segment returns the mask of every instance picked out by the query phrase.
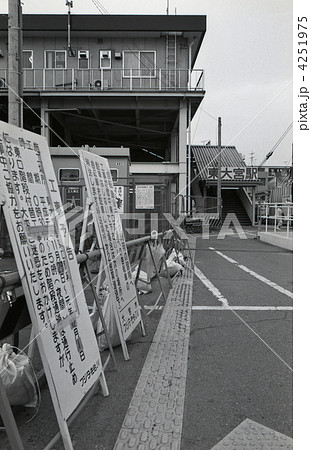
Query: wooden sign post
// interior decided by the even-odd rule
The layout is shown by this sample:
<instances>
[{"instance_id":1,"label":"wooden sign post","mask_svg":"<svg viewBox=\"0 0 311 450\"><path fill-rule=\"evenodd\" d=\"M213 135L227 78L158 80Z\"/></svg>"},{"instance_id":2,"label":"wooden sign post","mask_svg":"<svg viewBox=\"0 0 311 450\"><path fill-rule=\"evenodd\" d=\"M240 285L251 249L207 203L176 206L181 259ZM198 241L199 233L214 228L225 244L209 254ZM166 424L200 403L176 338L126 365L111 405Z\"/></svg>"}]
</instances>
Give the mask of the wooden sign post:
<instances>
[{"instance_id":1,"label":"wooden sign post","mask_svg":"<svg viewBox=\"0 0 311 450\"><path fill-rule=\"evenodd\" d=\"M126 342L126 340L140 322L144 334L143 323L141 317L141 313L134 282L132 278L132 274L125 240L120 217L117 211L117 207L114 188L108 163L105 158L95 155L85 150L79 151L83 173L94 219L96 234L102 257L99 271L105 273L106 279L109 285L110 289L109 301L112 301L112 305L114 312L124 356L127 361L129 358ZM100 272L98 278L100 281L101 275Z\"/></svg>"},{"instance_id":2,"label":"wooden sign post","mask_svg":"<svg viewBox=\"0 0 311 450\"><path fill-rule=\"evenodd\" d=\"M45 372L64 445L67 450L72 448L67 421L95 383L100 380L104 396L109 394L102 368L101 359L88 311L77 263L61 203L60 195L47 144L46 138L0 121L0 185L3 196L3 209L17 265Z\"/></svg>"}]
</instances>

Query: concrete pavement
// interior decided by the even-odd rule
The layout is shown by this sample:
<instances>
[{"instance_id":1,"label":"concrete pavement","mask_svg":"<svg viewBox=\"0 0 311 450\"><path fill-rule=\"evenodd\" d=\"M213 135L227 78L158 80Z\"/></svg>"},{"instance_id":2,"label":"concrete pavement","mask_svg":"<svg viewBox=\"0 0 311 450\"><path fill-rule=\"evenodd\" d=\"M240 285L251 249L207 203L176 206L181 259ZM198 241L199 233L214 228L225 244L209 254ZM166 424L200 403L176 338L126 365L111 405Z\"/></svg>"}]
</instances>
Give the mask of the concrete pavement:
<instances>
[{"instance_id":1,"label":"concrete pavement","mask_svg":"<svg viewBox=\"0 0 311 450\"><path fill-rule=\"evenodd\" d=\"M177 279L164 308L153 312L148 327L148 336L142 338L139 332L135 332L129 345L131 361L123 361L121 351L115 349L119 365L118 372L108 370L106 376L111 395L104 399L98 394L90 401L86 409L70 428L76 449L169 449L196 450L245 449L292 448L292 322L292 253L254 239L255 234L247 233L248 240L240 240L236 235L220 240L215 234L205 241L198 236L192 246L195 256L195 268L186 270L181 278ZM25 436L26 448L37 449L43 448L49 434L53 435L58 428L51 419L51 407L41 409L36 419L27 425L20 423L21 434ZM143 302L150 305L158 293L155 289L154 297L142 296ZM40 426L45 430L44 439L38 431ZM48 404L48 394L43 392L44 403ZM0 434L0 448L4 442ZM24 420L21 412L18 421ZM63 448L60 442L55 448Z\"/></svg>"},{"instance_id":2,"label":"concrete pavement","mask_svg":"<svg viewBox=\"0 0 311 450\"><path fill-rule=\"evenodd\" d=\"M191 331L182 446L183 450L194 449L210 449L222 440L220 448L291 448L292 443L287 437L292 435L292 299L290 295L292 288L292 253L276 248L253 239L245 241L232 237L223 240L211 239L207 241L197 240L196 265L210 282L209 287L198 276L194 280ZM241 440L239 446L232 447L223 439L246 420L250 420L258 424L257 433L253 437L250 429L248 435L250 440L248 447L243 446L243 438L245 434L238 430ZM266 443L266 429L259 426L262 425L271 430L271 440ZM272 429L285 436L273 435Z\"/></svg>"},{"instance_id":3,"label":"concrete pavement","mask_svg":"<svg viewBox=\"0 0 311 450\"><path fill-rule=\"evenodd\" d=\"M253 239L242 241L235 236L220 241L215 237L208 240L196 239L195 271L188 270L176 284L170 294L147 358L116 443L115 449L187 449L258 448L292 448L292 394L291 316L292 310L291 277L291 253L282 251ZM193 292L189 286L192 282L194 273ZM191 314L191 329L188 327ZM180 420L183 412L183 426Z\"/></svg>"}]
</instances>

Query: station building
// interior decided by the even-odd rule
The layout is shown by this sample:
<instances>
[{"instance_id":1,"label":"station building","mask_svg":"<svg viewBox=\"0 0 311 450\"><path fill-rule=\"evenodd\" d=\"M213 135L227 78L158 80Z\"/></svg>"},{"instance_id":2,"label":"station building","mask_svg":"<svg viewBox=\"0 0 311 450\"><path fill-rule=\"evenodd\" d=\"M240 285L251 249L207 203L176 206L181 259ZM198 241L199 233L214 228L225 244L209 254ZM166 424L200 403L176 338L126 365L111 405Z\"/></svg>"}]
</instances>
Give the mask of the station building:
<instances>
[{"instance_id":1,"label":"station building","mask_svg":"<svg viewBox=\"0 0 311 450\"><path fill-rule=\"evenodd\" d=\"M153 186L154 206L149 211L178 213L181 207L179 203L180 195L190 194L190 149L188 127L204 96L204 71L194 67L206 30L206 16L150 15L23 15L22 75L23 79L23 127L46 137L51 150L52 157L64 202L74 198L77 206L84 206L83 181L71 159L70 152L84 146L107 158L111 164L118 184L126 189L125 196L134 198L136 185ZM0 15L0 120L8 121L8 15ZM135 212L135 202L132 198L125 207ZM128 173L120 175L123 168L128 168Z\"/></svg>"},{"instance_id":2,"label":"station building","mask_svg":"<svg viewBox=\"0 0 311 450\"><path fill-rule=\"evenodd\" d=\"M247 166L243 158L234 146L221 146L221 175L222 219L223 221L230 212L234 214L242 226L250 226L255 224L255 217L256 191L261 182L258 175L258 167ZM217 211L218 158L219 152L218 146L208 145L191 145L192 165L192 179L191 189L193 201L192 202L198 212L213 213Z\"/></svg>"}]
</instances>

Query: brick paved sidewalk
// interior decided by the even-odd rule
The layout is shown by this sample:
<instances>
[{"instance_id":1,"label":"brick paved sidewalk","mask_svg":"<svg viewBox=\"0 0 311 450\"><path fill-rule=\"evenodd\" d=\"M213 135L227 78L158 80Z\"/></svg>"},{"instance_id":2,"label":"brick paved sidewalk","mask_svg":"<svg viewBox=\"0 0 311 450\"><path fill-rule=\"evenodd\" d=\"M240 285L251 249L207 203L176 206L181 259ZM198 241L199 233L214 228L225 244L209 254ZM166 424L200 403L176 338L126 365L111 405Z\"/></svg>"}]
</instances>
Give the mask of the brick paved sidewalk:
<instances>
[{"instance_id":1,"label":"brick paved sidewalk","mask_svg":"<svg viewBox=\"0 0 311 450\"><path fill-rule=\"evenodd\" d=\"M170 292L140 377L114 448L118 450L131 448L139 450L156 449L180 449L186 381L192 299L193 269L187 268L175 282Z\"/></svg>"}]
</instances>

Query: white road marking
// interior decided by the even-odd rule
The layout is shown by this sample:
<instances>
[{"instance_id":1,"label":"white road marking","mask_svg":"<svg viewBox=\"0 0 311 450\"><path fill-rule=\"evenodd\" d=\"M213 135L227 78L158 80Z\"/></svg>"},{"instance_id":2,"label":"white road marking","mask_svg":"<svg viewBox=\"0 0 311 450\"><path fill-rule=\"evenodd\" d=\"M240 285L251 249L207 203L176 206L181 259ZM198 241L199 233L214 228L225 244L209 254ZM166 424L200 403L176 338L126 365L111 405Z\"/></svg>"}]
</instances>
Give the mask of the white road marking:
<instances>
[{"instance_id":1,"label":"white road marking","mask_svg":"<svg viewBox=\"0 0 311 450\"><path fill-rule=\"evenodd\" d=\"M228 310L251 311L292 311L294 307L290 306L230 306ZM222 306L209 306L203 305L205 306L192 306L192 310L195 311L200 311L211 310L222 311L226 309Z\"/></svg>"},{"instance_id":2,"label":"white road marking","mask_svg":"<svg viewBox=\"0 0 311 450\"><path fill-rule=\"evenodd\" d=\"M257 279L263 282L269 286L275 289L291 298L293 298L293 293L268 279L247 268L247 267L243 265L238 263L238 262L219 251L216 251L213 247L209 247L209 249L214 251L219 255L231 263L236 265L241 269L247 273L248 273Z\"/></svg>"},{"instance_id":3,"label":"white road marking","mask_svg":"<svg viewBox=\"0 0 311 450\"><path fill-rule=\"evenodd\" d=\"M221 293L205 275L199 270L197 266L194 267L194 272L197 276L202 282L217 299L219 301L224 305L222 306L229 306L228 300L224 297Z\"/></svg>"},{"instance_id":4,"label":"white road marking","mask_svg":"<svg viewBox=\"0 0 311 450\"><path fill-rule=\"evenodd\" d=\"M215 295L218 300L222 302L221 310L229 310L261 341L280 361L282 361L285 366L292 371L293 371L292 367L284 360L282 358L262 337L241 317L235 309L229 306L228 302L222 295L214 285L205 276L195 265L194 267L194 272L209 290Z\"/></svg>"},{"instance_id":5,"label":"white road marking","mask_svg":"<svg viewBox=\"0 0 311 450\"><path fill-rule=\"evenodd\" d=\"M197 306L192 306L192 311L210 311L208 310L223 311L229 310L238 311L293 311L293 307L291 306L235 306L230 306L227 308L224 306L214 306L201 305ZM154 308L152 307L154 306L146 305L143 307L147 310L155 309L156 310L162 310L164 306L158 306Z\"/></svg>"},{"instance_id":6,"label":"white road marking","mask_svg":"<svg viewBox=\"0 0 311 450\"><path fill-rule=\"evenodd\" d=\"M292 450L293 446L293 439L285 435L270 428L253 421L247 418L234 429L210 450L223 450L224 448L231 449L236 448L245 449L250 448L265 449L270 448L288 450Z\"/></svg>"}]
</instances>

